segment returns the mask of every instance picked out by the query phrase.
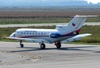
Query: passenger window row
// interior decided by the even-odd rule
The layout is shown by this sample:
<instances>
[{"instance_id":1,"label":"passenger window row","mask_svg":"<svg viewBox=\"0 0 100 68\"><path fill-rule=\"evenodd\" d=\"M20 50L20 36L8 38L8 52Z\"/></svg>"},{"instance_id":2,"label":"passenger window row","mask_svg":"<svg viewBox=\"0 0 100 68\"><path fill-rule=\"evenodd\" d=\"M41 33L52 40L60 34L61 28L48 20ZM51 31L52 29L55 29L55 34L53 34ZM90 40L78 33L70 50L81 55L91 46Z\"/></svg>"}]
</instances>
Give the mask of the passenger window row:
<instances>
[{"instance_id":1,"label":"passenger window row","mask_svg":"<svg viewBox=\"0 0 100 68\"><path fill-rule=\"evenodd\" d=\"M46 33L42 33L30 32L17 32L18 34L27 35L46 35Z\"/></svg>"}]
</instances>

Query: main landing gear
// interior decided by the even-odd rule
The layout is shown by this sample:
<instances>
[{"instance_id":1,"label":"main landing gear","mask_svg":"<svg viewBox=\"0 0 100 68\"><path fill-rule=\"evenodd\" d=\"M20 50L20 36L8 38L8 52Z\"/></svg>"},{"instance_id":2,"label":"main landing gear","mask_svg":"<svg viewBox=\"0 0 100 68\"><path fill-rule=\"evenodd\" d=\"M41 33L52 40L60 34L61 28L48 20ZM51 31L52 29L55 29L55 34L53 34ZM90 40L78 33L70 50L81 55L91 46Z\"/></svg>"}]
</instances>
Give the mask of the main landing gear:
<instances>
[{"instance_id":1,"label":"main landing gear","mask_svg":"<svg viewBox=\"0 0 100 68\"><path fill-rule=\"evenodd\" d=\"M59 49L61 48L61 42L57 41L56 43L55 41L55 44L58 50Z\"/></svg>"},{"instance_id":2,"label":"main landing gear","mask_svg":"<svg viewBox=\"0 0 100 68\"><path fill-rule=\"evenodd\" d=\"M56 43L55 41L55 44L58 50L59 49L61 48L61 42L57 41ZM45 49L46 47L46 45L42 42L41 44L40 42L40 47L41 49Z\"/></svg>"},{"instance_id":3,"label":"main landing gear","mask_svg":"<svg viewBox=\"0 0 100 68\"><path fill-rule=\"evenodd\" d=\"M24 44L22 44L22 40L20 40L20 47L23 48L24 46Z\"/></svg>"},{"instance_id":4,"label":"main landing gear","mask_svg":"<svg viewBox=\"0 0 100 68\"><path fill-rule=\"evenodd\" d=\"M45 49L46 47L47 46L43 43L40 43L40 47L41 49Z\"/></svg>"},{"instance_id":5,"label":"main landing gear","mask_svg":"<svg viewBox=\"0 0 100 68\"><path fill-rule=\"evenodd\" d=\"M58 50L59 49L61 48L61 42L57 41L56 43L55 41L55 44ZM40 42L40 47L41 49L45 49L46 47L46 45L42 42L41 44ZM24 47L24 43L23 45L22 40L20 40L20 47L23 48Z\"/></svg>"}]
</instances>

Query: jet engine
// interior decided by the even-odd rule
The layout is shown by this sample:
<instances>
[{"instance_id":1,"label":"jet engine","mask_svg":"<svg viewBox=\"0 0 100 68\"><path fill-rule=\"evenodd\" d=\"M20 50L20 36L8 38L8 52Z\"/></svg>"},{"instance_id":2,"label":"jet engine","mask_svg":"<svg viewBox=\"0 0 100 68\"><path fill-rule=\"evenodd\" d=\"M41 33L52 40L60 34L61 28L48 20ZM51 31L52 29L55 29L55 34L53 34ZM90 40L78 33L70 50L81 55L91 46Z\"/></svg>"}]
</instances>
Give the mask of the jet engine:
<instances>
[{"instance_id":1,"label":"jet engine","mask_svg":"<svg viewBox=\"0 0 100 68\"><path fill-rule=\"evenodd\" d=\"M60 37L60 34L58 33L51 33L50 36L50 38L56 38Z\"/></svg>"}]
</instances>

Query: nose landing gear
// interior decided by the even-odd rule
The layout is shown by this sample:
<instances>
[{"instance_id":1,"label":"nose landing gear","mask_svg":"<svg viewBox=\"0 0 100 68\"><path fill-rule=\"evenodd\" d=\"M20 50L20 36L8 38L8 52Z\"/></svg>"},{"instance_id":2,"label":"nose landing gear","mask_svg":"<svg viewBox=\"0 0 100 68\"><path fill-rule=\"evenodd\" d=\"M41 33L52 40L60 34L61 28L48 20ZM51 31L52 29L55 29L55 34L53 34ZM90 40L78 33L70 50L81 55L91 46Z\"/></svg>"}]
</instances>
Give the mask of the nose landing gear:
<instances>
[{"instance_id":1,"label":"nose landing gear","mask_svg":"<svg viewBox=\"0 0 100 68\"><path fill-rule=\"evenodd\" d=\"M22 44L22 40L20 40L20 47L23 48L24 46L24 44Z\"/></svg>"}]
</instances>

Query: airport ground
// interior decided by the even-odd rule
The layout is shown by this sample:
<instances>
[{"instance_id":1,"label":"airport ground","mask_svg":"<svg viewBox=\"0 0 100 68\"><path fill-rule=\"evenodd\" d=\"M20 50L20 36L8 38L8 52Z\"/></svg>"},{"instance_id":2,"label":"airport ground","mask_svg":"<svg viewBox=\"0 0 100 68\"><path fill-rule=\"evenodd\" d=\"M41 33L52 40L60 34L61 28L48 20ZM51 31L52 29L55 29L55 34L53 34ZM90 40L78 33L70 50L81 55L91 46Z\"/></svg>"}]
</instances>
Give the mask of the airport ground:
<instances>
[{"instance_id":1,"label":"airport ground","mask_svg":"<svg viewBox=\"0 0 100 68\"><path fill-rule=\"evenodd\" d=\"M22 68L34 68L32 67L37 68L100 68L100 46L96 45L88 45L72 44L62 44L62 48L60 49L56 49L56 47L52 44L45 44L47 45L45 50L41 50L39 47L39 44L35 43L25 43L24 42L25 46L24 48L20 48L18 42L0 42L0 68L19 68L17 67Z\"/></svg>"}]
</instances>

